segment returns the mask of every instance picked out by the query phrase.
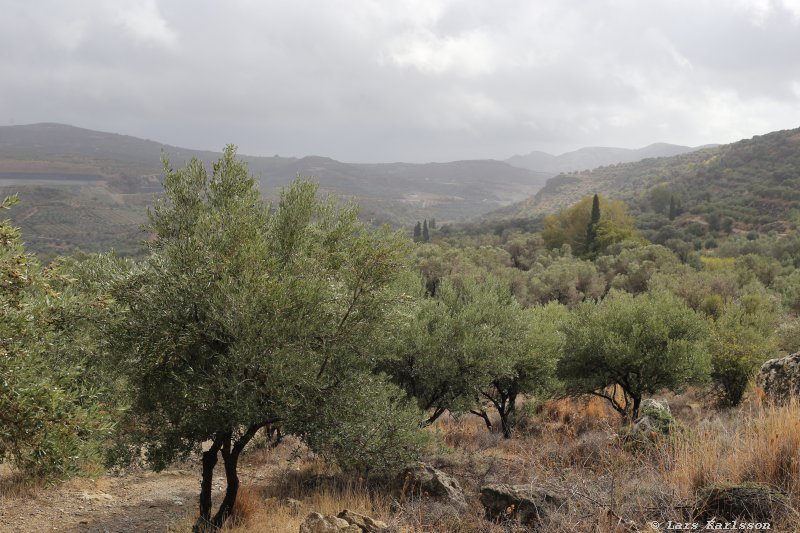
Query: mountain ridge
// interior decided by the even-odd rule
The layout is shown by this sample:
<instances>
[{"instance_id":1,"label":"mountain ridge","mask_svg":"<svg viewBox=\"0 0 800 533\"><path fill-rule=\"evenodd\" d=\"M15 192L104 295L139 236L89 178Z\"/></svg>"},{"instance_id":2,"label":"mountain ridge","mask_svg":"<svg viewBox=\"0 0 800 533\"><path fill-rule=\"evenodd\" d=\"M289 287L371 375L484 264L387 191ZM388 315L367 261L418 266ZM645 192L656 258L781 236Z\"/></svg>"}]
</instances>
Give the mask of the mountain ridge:
<instances>
[{"instance_id":1,"label":"mountain ridge","mask_svg":"<svg viewBox=\"0 0 800 533\"><path fill-rule=\"evenodd\" d=\"M534 171L543 172L560 173L589 170L606 165L637 161L654 157L668 157L701 149L709 146L692 147L667 143L653 143L644 147L634 149L599 146L585 147L558 155L554 155L541 151L535 151L522 155L515 155L504 160L509 164Z\"/></svg>"},{"instance_id":2,"label":"mountain ridge","mask_svg":"<svg viewBox=\"0 0 800 533\"><path fill-rule=\"evenodd\" d=\"M740 230L783 231L795 224L794 220L800 213L800 160L800 128L777 131L728 144L708 147L670 157L657 158L600 167L590 171L564 173L552 178L536 193L525 200L510 205L484 216L484 220L535 217L557 212L587 196L598 194L625 201L635 213L651 213L664 217L666 212L653 212L653 190L662 188L680 204L683 213L700 217L707 223L716 225L725 219Z\"/></svg>"},{"instance_id":3,"label":"mountain ridge","mask_svg":"<svg viewBox=\"0 0 800 533\"><path fill-rule=\"evenodd\" d=\"M12 222L21 226L26 240L33 251L52 253L68 252L78 247L95 252L113 246L132 254L143 235L137 229L154 195L161 190L162 152L174 167L180 167L195 156L208 165L219 157L219 152L183 148L122 134L98 131L55 123L36 124L0 127L0 195L19 193L22 201L11 213ZM271 157L240 155L256 178L266 199L276 199L278 187L286 185L299 176L310 177L319 183L321 190L343 198L358 197L363 218L376 224L408 225L423 218L436 218L441 221L465 219L523 199L544 185L544 176L495 160L466 160L442 163L389 163L371 164L345 163L325 156ZM95 177L79 182L62 178L76 174Z\"/></svg>"}]
</instances>

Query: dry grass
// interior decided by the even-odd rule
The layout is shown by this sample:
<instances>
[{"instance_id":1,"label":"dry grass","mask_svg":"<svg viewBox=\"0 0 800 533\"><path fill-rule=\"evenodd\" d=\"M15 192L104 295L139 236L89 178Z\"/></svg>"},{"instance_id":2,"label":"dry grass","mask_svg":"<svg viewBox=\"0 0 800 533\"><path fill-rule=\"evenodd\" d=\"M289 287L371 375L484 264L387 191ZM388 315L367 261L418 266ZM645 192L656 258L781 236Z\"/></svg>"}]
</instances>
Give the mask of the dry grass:
<instances>
[{"instance_id":1,"label":"dry grass","mask_svg":"<svg viewBox=\"0 0 800 533\"><path fill-rule=\"evenodd\" d=\"M789 496L795 506L800 508L800 404L795 399L785 406L755 405L738 413L720 417L704 425L693 435L677 444L668 481L685 497L689 497L702 487L714 483L741 483L750 482L765 483L779 489Z\"/></svg>"},{"instance_id":2,"label":"dry grass","mask_svg":"<svg viewBox=\"0 0 800 533\"><path fill-rule=\"evenodd\" d=\"M311 511L334 516L345 509L388 521L392 519L389 509L391 498L370 489L363 481L346 479L330 474L319 474L320 465L316 464L299 470L290 468L281 469L271 481L261 486L248 486L241 491L237 499L235 518L226 529L232 532L269 533L297 532L304 519Z\"/></svg>"},{"instance_id":3,"label":"dry grass","mask_svg":"<svg viewBox=\"0 0 800 533\"><path fill-rule=\"evenodd\" d=\"M493 524L486 521L478 498L480 487L488 483L527 483L561 494L569 505L552 512L543 530L549 533L630 533L634 531L655 531L647 525L649 521L685 520L690 518L697 491L713 484L767 483L785 493L793 507L800 508L800 404L794 401L783 407L764 405L755 394L749 404L737 410L717 412L704 407L696 395L666 396L683 429L675 437L631 448L616 437L621 418L600 399L550 401L527 413L517 436L510 441L487 431L483 421L475 416L443 417L430 429L439 435L439 446L425 460L456 477L467 494L468 509L460 511L431 501L404 498L395 485L344 476L289 437L275 449L265 446L249 451L243 458L242 487L228 531L238 533L295 533L311 511L334 515L346 509L384 521L397 533L509 533L525 530L514 524ZM771 528L784 533L800 531L800 522L791 516ZM177 530L190 531L192 520L189 516Z\"/></svg>"},{"instance_id":4,"label":"dry grass","mask_svg":"<svg viewBox=\"0 0 800 533\"><path fill-rule=\"evenodd\" d=\"M42 485L26 479L18 473L13 470L8 464L0 464L0 502L7 499L11 500L15 498L31 497L42 488Z\"/></svg>"}]
</instances>

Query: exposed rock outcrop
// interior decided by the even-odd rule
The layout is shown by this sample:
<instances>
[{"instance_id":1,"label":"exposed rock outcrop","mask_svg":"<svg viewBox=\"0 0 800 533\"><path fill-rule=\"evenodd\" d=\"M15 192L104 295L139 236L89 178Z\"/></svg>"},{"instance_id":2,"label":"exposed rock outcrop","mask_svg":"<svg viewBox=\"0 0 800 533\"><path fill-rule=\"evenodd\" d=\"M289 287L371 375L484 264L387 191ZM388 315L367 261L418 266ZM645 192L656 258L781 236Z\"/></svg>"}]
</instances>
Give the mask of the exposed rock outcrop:
<instances>
[{"instance_id":1,"label":"exposed rock outcrop","mask_svg":"<svg viewBox=\"0 0 800 533\"><path fill-rule=\"evenodd\" d=\"M746 520L754 522L769 522L785 514L790 507L789 503L785 495L768 485L755 483L747 483L739 485L713 485L698 491L694 514L696 519L707 520L714 518L721 520Z\"/></svg>"},{"instance_id":2,"label":"exposed rock outcrop","mask_svg":"<svg viewBox=\"0 0 800 533\"><path fill-rule=\"evenodd\" d=\"M559 508L566 505L566 501L562 497L547 490L529 485L490 484L481 488L480 500L485 509L486 518L492 521L517 520L522 524L531 527L536 527L546 520L549 514Z\"/></svg>"},{"instance_id":3,"label":"exposed rock outcrop","mask_svg":"<svg viewBox=\"0 0 800 533\"><path fill-rule=\"evenodd\" d=\"M768 398L778 403L786 403L792 396L800 397L800 352L782 358L772 359L763 364L757 376L757 383L763 390Z\"/></svg>"},{"instance_id":4,"label":"exposed rock outcrop","mask_svg":"<svg viewBox=\"0 0 800 533\"><path fill-rule=\"evenodd\" d=\"M404 471L403 488L404 494L418 495L425 496L461 508L466 508L467 506L463 490L455 478L424 463L420 463Z\"/></svg>"},{"instance_id":5,"label":"exposed rock outcrop","mask_svg":"<svg viewBox=\"0 0 800 533\"><path fill-rule=\"evenodd\" d=\"M357 526L362 533L380 533L388 531L388 525L381 521L376 520L370 517L353 512L348 510L344 510L337 515L338 518L345 520L348 524Z\"/></svg>"},{"instance_id":6,"label":"exposed rock outcrop","mask_svg":"<svg viewBox=\"0 0 800 533\"><path fill-rule=\"evenodd\" d=\"M621 436L626 439L630 439L634 441L655 440L660 436L669 434L674 430L676 423L669 406L667 402L654 399L646 399L642 401L639 411L639 416L631 425L623 427L620 431Z\"/></svg>"},{"instance_id":7,"label":"exposed rock outcrop","mask_svg":"<svg viewBox=\"0 0 800 533\"><path fill-rule=\"evenodd\" d=\"M323 515L319 513L311 512L300 526L299 533L362 533L362 530L357 525L349 524L346 520L336 517Z\"/></svg>"}]
</instances>

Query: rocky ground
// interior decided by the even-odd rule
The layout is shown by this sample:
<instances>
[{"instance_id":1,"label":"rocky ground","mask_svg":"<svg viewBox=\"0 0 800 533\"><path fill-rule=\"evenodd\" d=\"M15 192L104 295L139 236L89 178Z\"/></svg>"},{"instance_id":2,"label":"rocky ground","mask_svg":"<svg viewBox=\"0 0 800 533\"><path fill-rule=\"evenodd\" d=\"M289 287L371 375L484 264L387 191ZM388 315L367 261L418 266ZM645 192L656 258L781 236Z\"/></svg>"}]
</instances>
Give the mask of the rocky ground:
<instances>
[{"instance_id":1,"label":"rocky ground","mask_svg":"<svg viewBox=\"0 0 800 533\"><path fill-rule=\"evenodd\" d=\"M505 533L527 531L621 533L665 531L666 523L708 516L771 524L771 531L800 532L800 403L794 400L783 406L762 405L755 397L738 409L719 412L698 404L698 398L689 394L643 404L640 419L630 427L620 427L619 416L599 400L550 402L518 428L518 435L511 440L489 432L477 417L443 418L432 427L440 442L422 464L389 484L369 483L358 477L342 476L290 437L273 449L266 441L247 450L240 464L241 487L229 533L294 533L317 530L310 527L322 521L340 525L335 531L353 530L351 521L336 520L344 514L358 513L383 523L393 533ZM122 475L70 481L60 485L33 489L20 489L9 472L0 470L0 532L189 532L195 515L199 483L199 463L190 461L163 472L132 471ZM214 484L217 502L225 485L220 463Z\"/></svg>"},{"instance_id":2,"label":"rocky ground","mask_svg":"<svg viewBox=\"0 0 800 533\"><path fill-rule=\"evenodd\" d=\"M97 480L79 480L53 487L32 490L29 497L7 496L0 499L0 531L37 532L53 531L111 533L158 531L167 531L187 514L194 511L198 482L197 474L185 470L172 470L159 473L142 472L118 477L104 477Z\"/></svg>"}]
</instances>

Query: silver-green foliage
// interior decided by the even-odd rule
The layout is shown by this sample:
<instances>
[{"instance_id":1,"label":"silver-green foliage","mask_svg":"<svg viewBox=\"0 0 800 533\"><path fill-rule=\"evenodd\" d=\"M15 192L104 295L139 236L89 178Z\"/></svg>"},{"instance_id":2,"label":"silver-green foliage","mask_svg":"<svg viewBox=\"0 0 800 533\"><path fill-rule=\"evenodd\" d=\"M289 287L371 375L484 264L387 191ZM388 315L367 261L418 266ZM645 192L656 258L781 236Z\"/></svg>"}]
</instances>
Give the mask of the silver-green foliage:
<instances>
[{"instance_id":1,"label":"silver-green foliage","mask_svg":"<svg viewBox=\"0 0 800 533\"><path fill-rule=\"evenodd\" d=\"M122 449L135 458L141 449L156 469L212 443L203 460L215 462L218 451L235 473L238 454L261 426L278 423L304 438L313 448L324 452L344 466L356 469L378 466L385 446L358 450L330 444L388 406L380 404L394 394L383 381L370 375L377 357L373 340L382 333L398 297L391 285L405 268L404 239L388 230L368 231L357 221L355 205L339 206L333 196L320 201L316 184L299 180L283 191L277 206L262 205L254 179L228 146L210 175L197 159L178 171L167 166L164 179L165 195L150 212L150 255L113 293L128 308L115 335L119 364L127 378L133 400ZM385 442L406 449L411 458L422 444L414 431L379 425L378 430L395 430L394 440ZM201 503L201 519L219 526L230 512L238 484L235 477L228 479L228 496L213 521ZM395 424L406 423L421 415L406 402L394 401ZM359 401L360 410L342 409L350 399L371 397L374 401ZM354 382L370 389L355 391Z\"/></svg>"},{"instance_id":2,"label":"silver-green foliage","mask_svg":"<svg viewBox=\"0 0 800 533\"><path fill-rule=\"evenodd\" d=\"M56 264L43 268L32 255L26 253L18 230L5 220L0 223L0 459L8 460L26 476L49 479L64 478L99 460L100 445L112 428L111 420L114 409L106 388L96 369L101 356L96 327L107 319L112 302L100 294L85 291ZM0 207L10 207L17 199L7 198Z\"/></svg>"},{"instance_id":3,"label":"silver-green foliage","mask_svg":"<svg viewBox=\"0 0 800 533\"><path fill-rule=\"evenodd\" d=\"M394 347L383 366L394 380L416 399L421 408L431 413L428 422L432 422L446 411L456 414L470 412L479 415L491 425L485 408L495 409L500 416L504 435L511 436L513 414L518 396L540 394L552 387L555 362L560 354L561 337L553 326L564 307L557 304L525 310L518 304L507 287L496 279L475 277L454 281L448 278L441 281L434 297L414 299L404 325L392 341Z\"/></svg>"},{"instance_id":4,"label":"silver-green foliage","mask_svg":"<svg viewBox=\"0 0 800 533\"><path fill-rule=\"evenodd\" d=\"M649 292L636 296L623 292L613 291L600 303L586 302L576 308L567 324L564 354L558 365L558 376L564 381L567 392L575 394L594 394L606 398L621 415L629 418L637 416L639 404L644 394L652 394L664 389L679 391L688 384L707 381L710 371L710 360L705 344L708 327L704 317L691 309L680 299L664 291Z\"/></svg>"}]
</instances>

